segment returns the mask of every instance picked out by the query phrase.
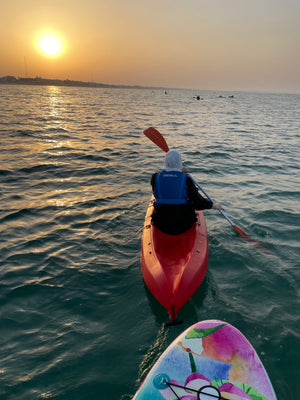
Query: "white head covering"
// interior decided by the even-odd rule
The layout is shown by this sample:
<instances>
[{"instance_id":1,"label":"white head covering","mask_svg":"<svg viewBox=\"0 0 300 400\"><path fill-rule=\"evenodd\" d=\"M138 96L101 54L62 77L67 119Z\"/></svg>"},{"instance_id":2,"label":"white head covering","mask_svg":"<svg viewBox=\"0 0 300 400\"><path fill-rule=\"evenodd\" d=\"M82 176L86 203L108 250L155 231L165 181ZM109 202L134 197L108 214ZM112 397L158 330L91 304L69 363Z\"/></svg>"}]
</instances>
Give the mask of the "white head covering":
<instances>
[{"instance_id":1,"label":"white head covering","mask_svg":"<svg viewBox=\"0 0 300 400\"><path fill-rule=\"evenodd\" d=\"M169 151L168 151L165 157L165 163L164 170L167 171L181 171L182 167L182 162L181 157L177 150L171 150Z\"/></svg>"}]
</instances>

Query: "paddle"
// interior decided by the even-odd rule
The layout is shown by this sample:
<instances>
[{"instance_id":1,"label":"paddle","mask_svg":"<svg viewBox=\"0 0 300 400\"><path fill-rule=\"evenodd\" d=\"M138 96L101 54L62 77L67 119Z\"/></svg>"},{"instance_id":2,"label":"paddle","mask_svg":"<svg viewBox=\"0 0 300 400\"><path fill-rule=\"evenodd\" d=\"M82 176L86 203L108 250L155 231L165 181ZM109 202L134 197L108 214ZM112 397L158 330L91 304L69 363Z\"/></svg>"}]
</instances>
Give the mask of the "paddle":
<instances>
[{"instance_id":1,"label":"paddle","mask_svg":"<svg viewBox=\"0 0 300 400\"><path fill-rule=\"evenodd\" d=\"M156 129L152 127L150 127L143 131L143 132L148 138L165 152L169 152L169 148L164 138L160 132ZM268 248L258 241L249 237L246 233L233 222L226 214L223 210L219 210L219 211L226 219L241 237L245 239L246 241L254 243L259 247L264 249L269 250ZM194 183L205 195L208 199L214 203L216 203L214 201L198 183L191 177Z\"/></svg>"},{"instance_id":2,"label":"paddle","mask_svg":"<svg viewBox=\"0 0 300 400\"><path fill-rule=\"evenodd\" d=\"M166 152L170 151L169 150L168 146L164 138L160 132L154 128L152 127L150 127L143 131L143 132L148 138L164 151Z\"/></svg>"}]
</instances>

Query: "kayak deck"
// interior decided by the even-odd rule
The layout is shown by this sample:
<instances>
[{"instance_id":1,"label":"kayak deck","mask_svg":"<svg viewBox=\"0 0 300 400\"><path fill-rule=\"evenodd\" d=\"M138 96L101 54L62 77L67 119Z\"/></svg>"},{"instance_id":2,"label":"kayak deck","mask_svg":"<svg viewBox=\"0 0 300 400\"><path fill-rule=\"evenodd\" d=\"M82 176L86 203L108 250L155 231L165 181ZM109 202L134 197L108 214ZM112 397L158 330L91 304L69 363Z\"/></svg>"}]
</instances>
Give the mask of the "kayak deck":
<instances>
[{"instance_id":1,"label":"kayak deck","mask_svg":"<svg viewBox=\"0 0 300 400\"><path fill-rule=\"evenodd\" d=\"M162 232L154 226L152 226L152 230L153 246L154 246L157 258L165 274L169 287L170 293L174 294L178 286L178 284L191 255L195 241L196 233L196 224L185 233L178 235L169 235Z\"/></svg>"},{"instance_id":2,"label":"kayak deck","mask_svg":"<svg viewBox=\"0 0 300 400\"><path fill-rule=\"evenodd\" d=\"M180 309L190 298L198 288L202 282L206 273L208 261L208 241L206 227L204 217L202 211L197 211L197 222L187 231L179 235L170 235L162 232L151 223L151 217L153 210L154 199L152 196L147 212L145 220L142 241L141 261L143 278L147 286L156 299L167 309L171 320L175 320Z\"/></svg>"}]
</instances>

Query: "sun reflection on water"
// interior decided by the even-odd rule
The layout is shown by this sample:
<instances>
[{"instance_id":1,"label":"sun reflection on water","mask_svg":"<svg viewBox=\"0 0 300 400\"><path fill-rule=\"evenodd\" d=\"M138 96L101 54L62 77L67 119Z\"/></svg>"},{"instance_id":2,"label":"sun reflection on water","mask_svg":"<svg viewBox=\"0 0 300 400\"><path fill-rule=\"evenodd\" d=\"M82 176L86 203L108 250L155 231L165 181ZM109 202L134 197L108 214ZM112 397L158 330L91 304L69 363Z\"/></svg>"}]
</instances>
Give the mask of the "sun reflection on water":
<instances>
[{"instance_id":1,"label":"sun reflection on water","mask_svg":"<svg viewBox=\"0 0 300 400\"><path fill-rule=\"evenodd\" d=\"M62 90L62 88L55 86L47 86L47 101L45 105L45 108L43 116L47 123L46 128L51 129L59 129L63 131L67 131L68 129L65 116L67 109Z\"/></svg>"}]
</instances>

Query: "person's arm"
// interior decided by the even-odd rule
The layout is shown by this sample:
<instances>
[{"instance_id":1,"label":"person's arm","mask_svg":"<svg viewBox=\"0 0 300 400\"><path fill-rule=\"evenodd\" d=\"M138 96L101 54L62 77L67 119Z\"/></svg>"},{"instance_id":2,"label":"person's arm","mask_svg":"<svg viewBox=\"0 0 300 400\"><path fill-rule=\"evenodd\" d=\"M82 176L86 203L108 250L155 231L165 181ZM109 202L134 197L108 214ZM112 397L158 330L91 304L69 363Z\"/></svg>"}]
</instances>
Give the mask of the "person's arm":
<instances>
[{"instance_id":1,"label":"person's arm","mask_svg":"<svg viewBox=\"0 0 300 400\"><path fill-rule=\"evenodd\" d=\"M201 195L191 179L192 178L188 176L186 180L188 191L189 204L195 209L198 210L211 209L211 208L220 210L222 208L221 204L218 203L214 203L210 200L203 197Z\"/></svg>"},{"instance_id":2,"label":"person's arm","mask_svg":"<svg viewBox=\"0 0 300 400\"><path fill-rule=\"evenodd\" d=\"M152 191L154 191L155 181L157 174L158 173L154 173L151 178L151 181Z\"/></svg>"}]
</instances>

